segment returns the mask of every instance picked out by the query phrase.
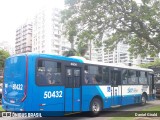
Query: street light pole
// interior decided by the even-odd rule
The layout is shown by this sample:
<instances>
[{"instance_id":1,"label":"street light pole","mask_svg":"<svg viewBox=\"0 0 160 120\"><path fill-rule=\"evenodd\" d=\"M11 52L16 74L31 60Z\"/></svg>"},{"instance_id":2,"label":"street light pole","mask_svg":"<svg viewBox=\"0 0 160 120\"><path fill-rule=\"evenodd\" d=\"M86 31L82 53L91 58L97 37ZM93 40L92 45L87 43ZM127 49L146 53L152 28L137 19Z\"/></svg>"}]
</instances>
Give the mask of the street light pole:
<instances>
[{"instance_id":1,"label":"street light pole","mask_svg":"<svg viewBox=\"0 0 160 120\"><path fill-rule=\"evenodd\" d=\"M92 51L91 50L92 46L91 43L91 39L89 45L90 43L90 51L89 56L90 54L90 59L91 61L91 57Z\"/></svg>"}]
</instances>

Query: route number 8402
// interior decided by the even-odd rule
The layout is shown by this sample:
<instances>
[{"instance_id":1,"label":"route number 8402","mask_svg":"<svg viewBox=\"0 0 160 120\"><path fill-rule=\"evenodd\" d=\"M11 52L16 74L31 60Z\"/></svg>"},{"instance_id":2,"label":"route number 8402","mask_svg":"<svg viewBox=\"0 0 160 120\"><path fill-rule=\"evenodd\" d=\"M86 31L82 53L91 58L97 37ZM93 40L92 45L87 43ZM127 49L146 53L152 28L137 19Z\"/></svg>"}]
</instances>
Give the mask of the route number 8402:
<instances>
[{"instance_id":1,"label":"route number 8402","mask_svg":"<svg viewBox=\"0 0 160 120\"><path fill-rule=\"evenodd\" d=\"M44 93L44 97L45 99L50 98L61 98L62 96L62 91L52 91L54 92L50 91L45 91Z\"/></svg>"}]
</instances>

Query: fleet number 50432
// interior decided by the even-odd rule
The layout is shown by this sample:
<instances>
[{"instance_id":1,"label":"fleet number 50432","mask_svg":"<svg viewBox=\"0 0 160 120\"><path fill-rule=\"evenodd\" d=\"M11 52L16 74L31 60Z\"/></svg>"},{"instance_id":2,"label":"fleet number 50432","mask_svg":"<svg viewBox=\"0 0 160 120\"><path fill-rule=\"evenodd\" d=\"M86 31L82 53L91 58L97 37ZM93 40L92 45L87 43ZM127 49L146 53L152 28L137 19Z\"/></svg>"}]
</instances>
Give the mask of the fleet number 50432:
<instances>
[{"instance_id":1,"label":"fleet number 50432","mask_svg":"<svg viewBox=\"0 0 160 120\"><path fill-rule=\"evenodd\" d=\"M61 98L62 96L62 91L45 91L44 93L44 97L45 99L50 98Z\"/></svg>"}]
</instances>

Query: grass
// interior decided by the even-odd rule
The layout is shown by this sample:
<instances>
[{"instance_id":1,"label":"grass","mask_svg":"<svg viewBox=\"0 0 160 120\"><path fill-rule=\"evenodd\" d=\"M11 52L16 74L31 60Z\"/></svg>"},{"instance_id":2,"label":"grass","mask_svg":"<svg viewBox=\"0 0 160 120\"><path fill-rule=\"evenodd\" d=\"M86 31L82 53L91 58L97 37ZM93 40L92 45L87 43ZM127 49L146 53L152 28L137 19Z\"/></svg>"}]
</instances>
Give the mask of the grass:
<instances>
[{"instance_id":1,"label":"grass","mask_svg":"<svg viewBox=\"0 0 160 120\"><path fill-rule=\"evenodd\" d=\"M158 106L148 108L150 109L142 110L145 111L160 111L160 105Z\"/></svg>"},{"instance_id":2,"label":"grass","mask_svg":"<svg viewBox=\"0 0 160 120\"><path fill-rule=\"evenodd\" d=\"M111 119L109 120L134 120L134 117L115 117Z\"/></svg>"},{"instance_id":3,"label":"grass","mask_svg":"<svg viewBox=\"0 0 160 120\"><path fill-rule=\"evenodd\" d=\"M128 114L127 117L114 117L109 120L134 120L135 118L139 118L137 117L130 117L134 115ZM147 111L151 111L152 114L154 111L160 111L160 105L159 105L157 106L156 106L145 109L142 110L142 113L145 113Z\"/></svg>"},{"instance_id":4,"label":"grass","mask_svg":"<svg viewBox=\"0 0 160 120\"><path fill-rule=\"evenodd\" d=\"M0 106L0 111L4 111L5 110L1 107L3 106Z\"/></svg>"},{"instance_id":5,"label":"grass","mask_svg":"<svg viewBox=\"0 0 160 120\"><path fill-rule=\"evenodd\" d=\"M123 115L121 113L120 117L114 117L109 120L134 120L135 117L133 117L133 114L131 114L127 113L129 114L125 115L126 116L128 117L121 117L122 116L125 116Z\"/></svg>"},{"instance_id":6,"label":"grass","mask_svg":"<svg viewBox=\"0 0 160 120\"><path fill-rule=\"evenodd\" d=\"M132 114L128 114L127 117L114 117L109 120L133 120L138 117L130 117L134 115ZM160 105L158 106L150 107L150 108L142 110L142 112L145 111L160 111ZM4 111L5 110L1 107L3 106L0 106L0 111ZM123 116L123 115L122 114L122 116Z\"/></svg>"}]
</instances>

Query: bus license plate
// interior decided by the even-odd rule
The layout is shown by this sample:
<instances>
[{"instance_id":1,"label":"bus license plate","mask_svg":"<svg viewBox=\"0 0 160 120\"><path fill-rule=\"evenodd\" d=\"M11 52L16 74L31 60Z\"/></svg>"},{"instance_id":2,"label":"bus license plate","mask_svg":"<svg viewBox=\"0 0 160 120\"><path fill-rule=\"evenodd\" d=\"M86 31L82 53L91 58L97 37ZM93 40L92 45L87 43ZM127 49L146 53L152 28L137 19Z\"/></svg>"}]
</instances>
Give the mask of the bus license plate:
<instances>
[{"instance_id":1,"label":"bus license plate","mask_svg":"<svg viewBox=\"0 0 160 120\"><path fill-rule=\"evenodd\" d=\"M15 101L14 100L10 100L10 103L15 103Z\"/></svg>"}]
</instances>

